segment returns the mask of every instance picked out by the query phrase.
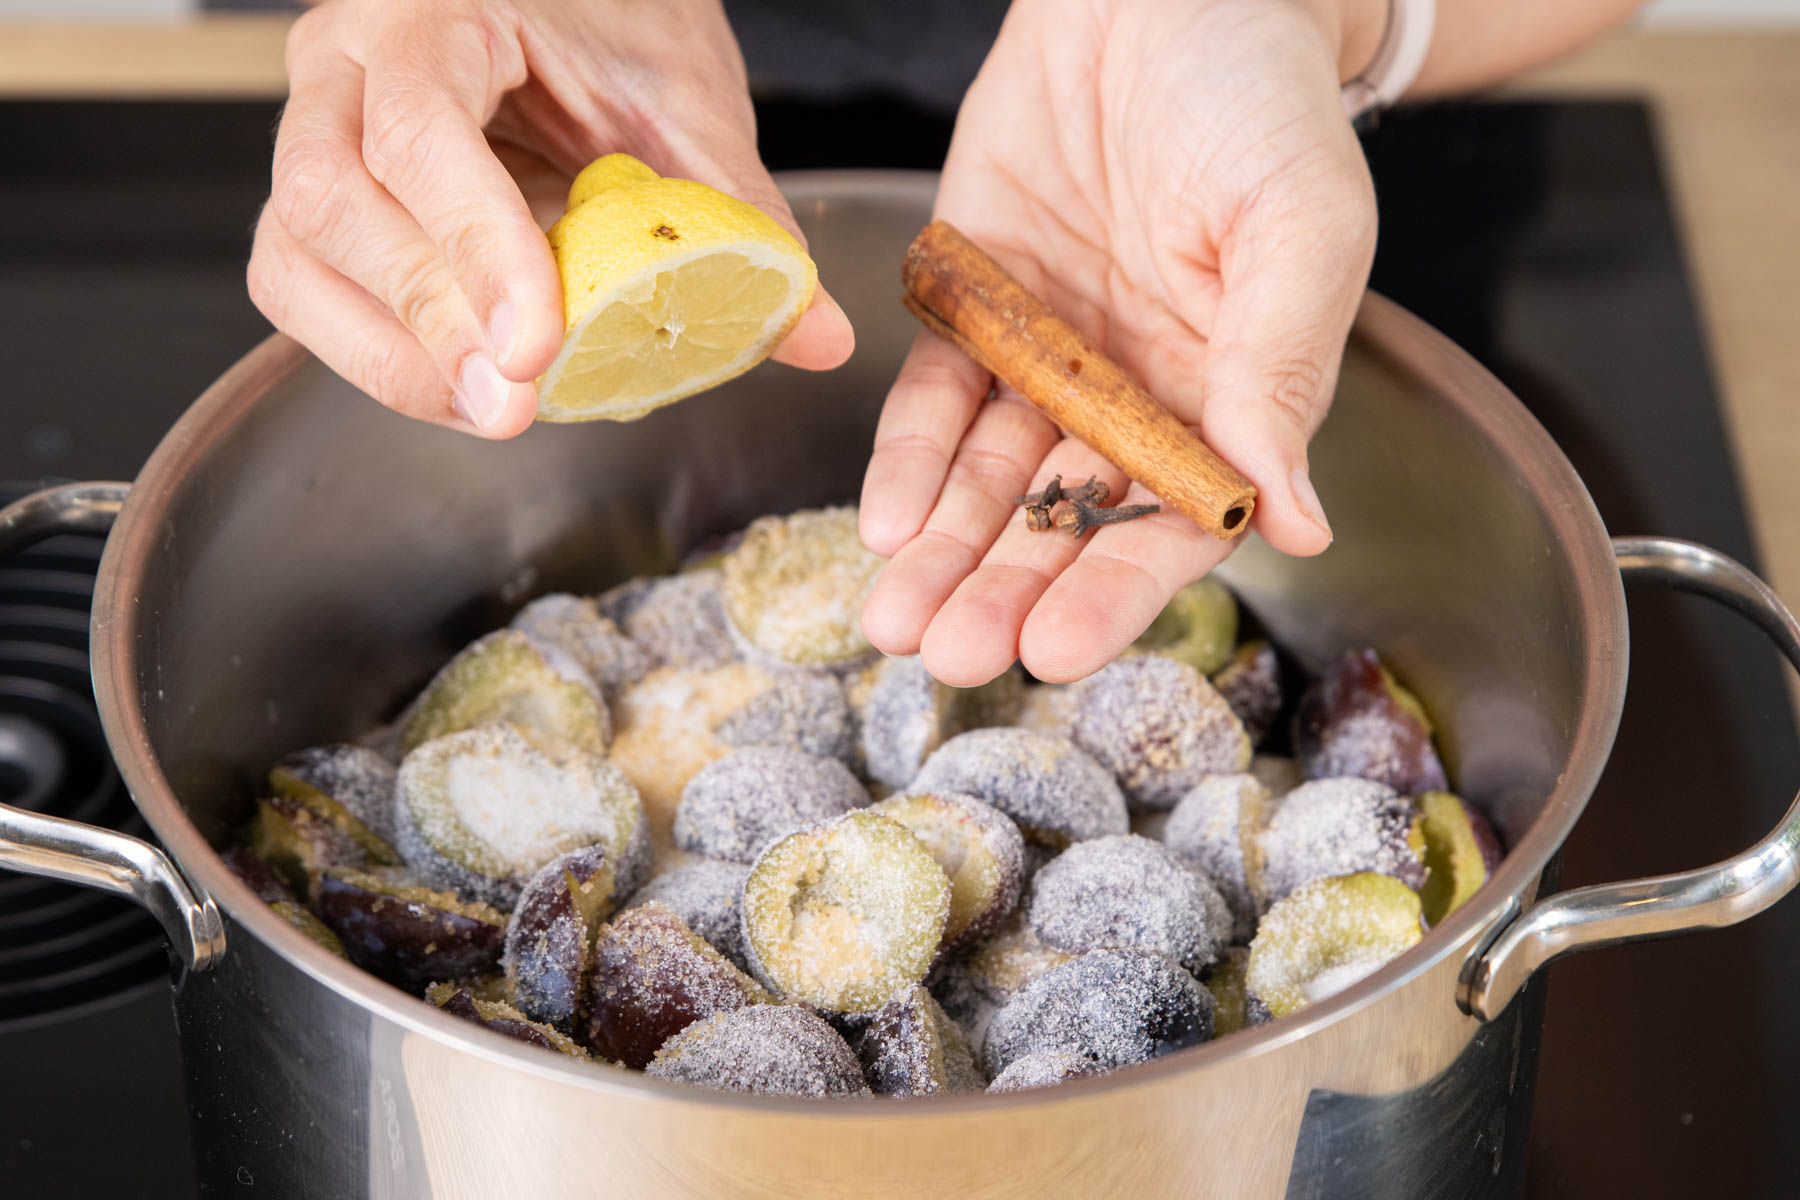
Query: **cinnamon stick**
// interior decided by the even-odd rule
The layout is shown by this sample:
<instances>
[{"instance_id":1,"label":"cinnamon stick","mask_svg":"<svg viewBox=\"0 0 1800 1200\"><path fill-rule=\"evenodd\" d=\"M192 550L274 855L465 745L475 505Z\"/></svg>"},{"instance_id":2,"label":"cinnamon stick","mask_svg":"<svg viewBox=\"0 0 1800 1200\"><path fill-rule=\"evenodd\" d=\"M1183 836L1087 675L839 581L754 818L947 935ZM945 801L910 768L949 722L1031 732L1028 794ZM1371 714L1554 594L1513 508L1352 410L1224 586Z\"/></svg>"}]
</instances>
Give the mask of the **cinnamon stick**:
<instances>
[{"instance_id":1,"label":"cinnamon stick","mask_svg":"<svg viewBox=\"0 0 1800 1200\"><path fill-rule=\"evenodd\" d=\"M930 223L908 247L902 270L906 307L930 329L949 340L1047 414L1056 423L1215 537L1229 539L1244 533L1255 504L1256 488L1150 396L1124 369L1101 352L953 226L941 220Z\"/></svg>"}]
</instances>

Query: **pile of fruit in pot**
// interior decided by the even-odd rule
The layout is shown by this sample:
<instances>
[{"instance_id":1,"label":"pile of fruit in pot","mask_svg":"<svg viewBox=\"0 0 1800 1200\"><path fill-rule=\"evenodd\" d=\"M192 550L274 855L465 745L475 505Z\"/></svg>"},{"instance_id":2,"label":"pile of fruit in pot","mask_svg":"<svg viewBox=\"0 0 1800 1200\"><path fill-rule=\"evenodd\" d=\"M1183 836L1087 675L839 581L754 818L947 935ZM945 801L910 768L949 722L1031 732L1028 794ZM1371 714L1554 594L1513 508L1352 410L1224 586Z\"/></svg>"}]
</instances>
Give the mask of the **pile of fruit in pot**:
<instances>
[{"instance_id":1,"label":"pile of fruit in pot","mask_svg":"<svg viewBox=\"0 0 1800 1200\"><path fill-rule=\"evenodd\" d=\"M303 749L278 763L230 864L263 900L324 947L459 1017L572 1057L608 1061L704 1087L796 1095L1014 1091L1107 1072L1294 1013L1353 983L1403 951L1482 885L1500 850L1486 820L1450 792L1425 713L1368 649L1344 655L1309 682L1266 640L1238 641L1239 607L1222 585L1206 579L1180 593L1131 653L1077 685L1043 686L1014 673L971 691L938 684L915 658L880 658L860 635L859 610L880 564L859 545L853 508L760 518L725 550L668 577L635 579L597 597L547 595L454 657L393 724L355 745Z\"/></svg>"}]
</instances>

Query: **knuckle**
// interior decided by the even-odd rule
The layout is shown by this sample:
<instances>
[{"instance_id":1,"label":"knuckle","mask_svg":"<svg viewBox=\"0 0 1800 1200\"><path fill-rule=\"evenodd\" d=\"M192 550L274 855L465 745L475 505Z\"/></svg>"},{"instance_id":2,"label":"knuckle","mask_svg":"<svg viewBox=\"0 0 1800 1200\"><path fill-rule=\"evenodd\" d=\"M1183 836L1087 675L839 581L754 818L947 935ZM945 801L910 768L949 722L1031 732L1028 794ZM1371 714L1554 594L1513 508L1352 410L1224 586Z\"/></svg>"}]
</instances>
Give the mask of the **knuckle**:
<instances>
[{"instance_id":1,"label":"knuckle","mask_svg":"<svg viewBox=\"0 0 1800 1200\"><path fill-rule=\"evenodd\" d=\"M1313 421L1319 410L1324 383L1324 371L1317 362L1308 357L1294 356L1276 360L1268 373L1265 398L1275 410L1301 430L1310 432Z\"/></svg>"},{"instance_id":2,"label":"knuckle","mask_svg":"<svg viewBox=\"0 0 1800 1200\"><path fill-rule=\"evenodd\" d=\"M297 135L274 162L270 205L276 220L302 244L316 245L329 239L338 228L349 208L349 162L323 138Z\"/></svg>"},{"instance_id":3,"label":"knuckle","mask_svg":"<svg viewBox=\"0 0 1800 1200\"><path fill-rule=\"evenodd\" d=\"M365 108L362 154L373 176L393 189L435 175L437 154L433 128L440 113L424 84L407 77L391 74L372 87Z\"/></svg>"},{"instance_id":4,"label":"knuckle","mask_svg":"<svg viewBox=\"0 0 1800 1200\"><path fill-rule=\"evenodd\" d=\"M447 289L448 281L444 279L441 264L421 254L409 262L401 263L393 273L387 298L390 306L401 323L421 338L434 329L441 299Z\"/></svg>"}]
</instances>

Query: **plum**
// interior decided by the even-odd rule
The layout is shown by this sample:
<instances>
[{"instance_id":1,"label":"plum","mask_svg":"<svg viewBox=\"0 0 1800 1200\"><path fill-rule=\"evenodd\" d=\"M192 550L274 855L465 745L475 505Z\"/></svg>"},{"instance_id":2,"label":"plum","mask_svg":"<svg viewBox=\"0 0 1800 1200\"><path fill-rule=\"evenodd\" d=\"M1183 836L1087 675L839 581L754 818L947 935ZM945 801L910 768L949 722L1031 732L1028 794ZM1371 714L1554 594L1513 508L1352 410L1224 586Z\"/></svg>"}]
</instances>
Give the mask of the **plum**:
<instances>
[{"instance_id":1,"label":"plum","mask_svg":"<svg viewBox=\"0 0 1800 1200\"><path fill-rule=\"evenodd\" d=\"M1211 674L1226 665L1237 639L1238 615L1236 600L1224 585L1208 575L1186 586L1176 593L1133 645L1136 650L1185 662L1203 674Z\"/></svg>"},{"instance_id":2,"label":"plum","mask_svg":"<svg viewBox=\"0 0 1800 1200\"><path fill-rule=\"evenodd\" d=\"M842 668L870 658L875 653L861 631L861 610L883 561L865 548L857 531L857 513L855 507L835 507L759 518L746 529L743 540L722 559L724 605L728 626L747 655L771 665L789 667Z\"/></svg>"},{"instance_id":3,"label":"plum","mask_svg":"<svg viewBox=\"0 0 1800 1200\"><path fill-rule=\"evenodd\" d=\"M1065 1050L1045 1050L1025 1054L1017 1058L993 1080L987 1089L991 1094L1028 1090L1057 1085L1073 1079L1104 1074L1105 1070L1092 1059Z\"/></svg>"},{"instance_id":4,"label":"plum","mask_svg":"<svg viewBox=\"0 0 1800 1200\"><path fill-rule=\"evenodd\" d=\"M356 868L376 866L364 848L352 836L305 804L287 796L271 796L259 800L245 836L249 849L279 876L296 897L313 900L317 877L328 868L337 866Z\"/></svg>"},{"instance_id":5,"label":"plum","mask_svg":"<svg viewBox=\"0 0 1800 1200\"><path fill-rule=\"evenodd\" d=\"M1469 899L1483 885L1502 857L1499 840L1487 820L1463 799L1449 792L1427 792L1416 798L1421 813L1420 828L1424 841L1424 861L1428 874L1419 890L1427 925L1435 926Z\"/></svg>"},{"instance_id":6,"label":"plum","mask_svg":"<svg viewBox=\"0 0 1800 1200\"><path fill-rule=\"evenodd\" d=\"M1048 971L1020 989L992 1017L983 1040L983 1063L990 1077L999 1077L1014 1061L1034 1052L1059 1051L1089 1059L1106 1069L1130 1065L1208 1040L1212 1036L1213 1004L1211 994L1174 960L1153 950L1109 949L1088 952Z\"/></svg>"},{"instance_id":7,"label":"plum","mask_svg":"<svg viewBox=\"0 0 1800 1200\"><path fill-rule=\"evenodd\" d=\"M525 883L506 927L503 964L516 1005L527 1017L568 1034L574 1033L583 982L592 963L593 934L611 911L614 887L613 863L606 847L597 845L579 848L551 859Z\"/></svg>"},{"instance_id":8,"label":"plum","mask_svg":"<svg viewBox=\"0 0 1800 1200\"><path fill-rule=\"evenodd\" d=\"M1256 840L1273 806L1268 790L1253 774L1209 775L1181 800L1170 815L1161 840L1174 852L1198 866L1218 890L1233 916L1232 941L1247 942L1254 931L1258 912L1261 860Z\"/></svg>"},{"instance_id":9,"label":"plum","mask_svg":"<svg viewBox=\"0 0 1800 1200\"><path fill-rule=\"evenodd\" d=\"M647 654L651 666L691 670L711 670L739 661L741 656L728 629L724 613L722 592L723 576L718 569L702 569L663 578L631 580L596 598L597 611L613 620Z\"/></svg>"},{"instance_id":10,"label":"plum","mask_svg":"<svg viewBox=\"0 0 1800 1200\"><path fill-rule=\"evenodd\" d=\"M878 1094L912 1096L943 1092L981 1091L985 1084L964 1033L943 1011L926 987L916 986L880 1008L862 1031L857 1047L870 1086Z\"/></svg>"},{"instance_id":11,"label":"plum","mask_svg":"<svg viewBox=\"0 0 1800 1200\"><path fill-rule=\"evenodd\" d=\"M1009 669L988 684L973 688L953 688L934 679L917 655L884 659L873 671L860 712L862 756L869 777L894 789L905 788L927 759L946 739L968 730L1011 722L1020 707L1022 686L1018 672Z\"/></svg>"},{"instance_id":12,"label":"plum","mask_svg":"<svg viewBox=\"0 0 1800 1200\"><path fill-rule=\"evenodd\" d=\"M1080 685L1071 738L1116 776L1133 808L1170 809L1207 774L1245 771L1251 759L1250 740L1236 714L1200 672L1183 662L1162 657L1136 657L1116 660Z\"/></svg>"},{"instance_id":13,"label":"plum","mask_svg":"<svg viewBox=\"0 0 1800 1200\"><path fill-rule=\"evenodd\" d=\"M654 877L620 907L625 911L656 901L674 912L690 929L742 970L751 970L742 927L741 902L749 871L747 864L698 857Z\"/></svg>"},{"instance_id":14,"label":"plum","mask_svg":"<svg viewBox=\"0 0 1800 1200\"><path fill-rule=\"evenodd\" d=\"M1160 951L1193 972L1215 960L1229 939L1233 919L1223 899L1203 874L1164 845L1136 835L1119 835L1077 843L1045 866L1035 878L1027 908L1027 923L1046 945L1077 953L1101 949L1132 948Z\"/></svg>"},{"instance_id":15,"label":"plum","mask_svg":"<svg viewBox=\"0 0 1800 1200\"><path fill-rule=\"evenodd\" d=\"M220 856L225 865L282 919L328 951L340 957L347 957L341 940L311 912L299 904L279 873L259 856L244 846L233 846L222 852Z\"/></svg>"},{"instance_id":16,"label":"plum","mask_svg":"<svg viewBox=\"0 0 1800 1200\"><path fill-rule=\"evenodd\" d=\"M1045 944L1028 928L1022 911L1015 910L993 934L935 965L928 985L948 1015L968 1034L971 1044L978 1044L993 1013L1020 988L1043 973L1072 959L1073 955Z\"/></svg>"},{"instance_id":17,"label":"plum","mask_svg":"<svg viewBox=\"0 0 1800 1200\"><path fill-rule=\"evenodd\" d=\"M713 736L730 747L773 747L800 751L817 757L834 759L850 764L857 755L857 726L841 681L827 674L784 672L774 677L770 685L744 702L712 726Z\"/></svg>"},{"instance_id":18,"label":"plum","mask_svg":"<svg viewBox=\"0 0 1800 1200\"><path fill-rule=\"evenodd\" d=\"M855 1095L868 1093L856 1054L833 1027L817 1015L797 1005L752 1005L721 1011L691 1025L665 1043L645 1070L650 1075L715 1089L795 1096Z\"/></svg>"},{"instance_id":19,"label":"plum","mask_svg":"<svg viewBox=\"0 0 1800 1200\"><path fill-rule=\"evenodd\" d=\"M1068 739L1017 728L991 728L968 731L951 739L933 753L907 789L916 793L963 793L984 801L1013 819L1027 842L1056 853L1076 841L1128 831L1129 821L1124 797L1110 771Z\"/></svg>"},{"instance_id":20,"label":"plum","mask_svg":"<svg viewBox=\"0 0 1800 1200\"><path fill-rule=\"evenodd\" d=\"M570 850L597 844L607 847L619 893L635 890L648 876L650 849L648 822L635 788L619 769L604 760L580 754L560 762L544 754L510 724L489 724L429 741L408 755L399 771L397 816L399 848L408 865L428 883L511 909L525 881L548 861Z\"/></svg>"},{"instance_id":21,"label":"plum","mask_svg":"<svg viewBox=\"0 0 1800 1200\"><path fill-rule=\"evenodd\" d=\"M1259 881L1264 908L1311 879L1369 871L1393 876L1412 889L1424 884L1426 876L1418 810L1413 803L1382 784L1359 778L1348 777L1310 781L1283 797L1254 843L1263 863Z\"/></svg>"},{"instance_id":22,"label":"plum","mask_svg":"<svg viewBox=\"0 0 1800 1200\"><path fill-rule=\"evenodd\" d=\"M1212 675L1210 681L1243 725L1253 748L1261 745L1275 725L1285 702L1279 660L1271 643L1266 640L1256 640L1240 646L1225 666Z\"/></svg>"},{"instance_id":23,"label":"plum","mask_svg":"<svg viewBox=\"0 0 1800 1200\"><path fill-rule=\"evenodd\" d=\"M868 810L900 822L921 841L951 880L951 906L943 937L943 950L952 951L990 933L1017 906L1024 880L1024 842L1016 824L997 809L973 797L951 793L915 793L882 800Z\"/></svg>"},{"instance_id":24,"label":"plum","mask_svg":"<svg viewBox=\"0 0 1800 1200\"><path fill-rule=\"evenodd\" d=\"M1312 880L1272 906L1263 918L1249 951L1244 983L1249 1006L1279 1019L1351 986L1419 941L1422 934L1422 909L1418 894L1393 877L1370 871Z\"/></svg>"},{"instance_id":25,"label":"plum","mask_svg":"<svg viewBox=\"0 0 1800 1200\"><path fill-rule=\"evenodd\" d=\"M313 905L321 921L337 935L352 963L415 994L434 981L463 981L494 970L500 964L505 934L506 915L488 905L463 901L453 894L421 887L392 871L377 873L332 866L320 876Z\"/></svg>"},{"instance_id":26,"label":"plum","mask_svg":"<svg viewBox=\"0 0 1800 1200\"><path fill-rule=\"evenodd\" d=\"M610 716L596 684L569 655L514 629L503 629L476 640L450 660L422 691L404 725L400 749L406 757L426 742L493 722L509 723L548 756L561 759L577 753L604 755L611 736Z\"/></svg>"},{"instance_id":27,"label":"plum","mask_svg":"<svg viewBox=\"0 0 1800 1200\"><path fill-rule=\"evenodd\" d=\"M522 1042L585 1060L588 1054L569 1037L548 1025L530 1020L516 1008L503 1001L482 997L469 987L447 982L437 982L426 988L425 999L430 1003L457 1017Z\"/></svg>"},{"instance_id":28,"label":"plum","mask_svg":"<svg viewBox=\"0 0 1800 1200\"><path fill-rule=\"evenodd\" d=\"M1203 981L1214 1000L1214 1037L1219 1038L1248 1027L1246 975L1250 954L1247 947L1234 946L1227 949L1222 957L1206 971Z\"/></svg>"},{"instance_id":29,"label":"plum","mask_svg":"<svg viewBox=\"0 0 1800 1200\"><path fill-rule=\"evenodd\" d=\"M396 837L394 816L396 768L378 753L361 745L329 744L296 751L282 758L270 771L269 782L272 793L298 800L351 836L375 863L397 866L401 861L393 846Z\"/></svg>"},{"instance_id":30,"label":"plum","mask_svg":"<svg viewBox=\"0 0 1800 1200\"><path fill-rule=\"evenodd\" d=\"M624 633L614 621L601 614L595 599L555 592L536 599L520 610L509 626L544 644L556 647L575 661L609 698L647 674L652 665L650 653Z\"/></svg>"},{"instance_id":31,"label":"plum","mask_svg":"<svg viewBox=\"0 0 1800 1200\"><path fill-rule=\"evenodd\" d=\"M771 994L696 935L670 910L655 902L625 911L599 930L594 943L594 965L586 990L585 1016L579 1039L595 1052L641 1070L666 1041L696 1021L728 1009L773 1002Z\"/></svg>"},{"instance_id":32,"label":"plum","mask_svg":"<svg viewBox=\"0 0 1800 1200\"><path fill-rule=\"evenodd\" d=\"M1305 775L1314 779L1353 775L1382 783L1407 796L1448 789L1445 771L1432 742L1432 726L1421 703L1391 676L1373 649L1349 652L1333 662L1301 696L1295 719L1295 754Z\"/></svg>"},{"instance_id":33,"label":"plum","mask_svg":"<svg viewBox=\"0 0 1800 1200\"><path fill-rule=\"evenodd\" d=\"M701 769L684 788L673 826L675 843L691 853L731 861L750 863L768 843L805 826L867 804L869 796L844 763L789 749L753 748L733 752Z\"/></svg>"},{"instance_id":34,"label":"plum","mask_svg":"<svg viewBox=\"0 0 1800 1200\"><path fill-rule=\"evenodd\" d=\"M809 827L773 843L754 863L744 893L744 926L756 975L778 995L833 1013L871 1014L897 993L921 981L936 956L950 909L951 881L927 849L904 825L874 813L858 811Z\"/></svg>"}]
</instances>

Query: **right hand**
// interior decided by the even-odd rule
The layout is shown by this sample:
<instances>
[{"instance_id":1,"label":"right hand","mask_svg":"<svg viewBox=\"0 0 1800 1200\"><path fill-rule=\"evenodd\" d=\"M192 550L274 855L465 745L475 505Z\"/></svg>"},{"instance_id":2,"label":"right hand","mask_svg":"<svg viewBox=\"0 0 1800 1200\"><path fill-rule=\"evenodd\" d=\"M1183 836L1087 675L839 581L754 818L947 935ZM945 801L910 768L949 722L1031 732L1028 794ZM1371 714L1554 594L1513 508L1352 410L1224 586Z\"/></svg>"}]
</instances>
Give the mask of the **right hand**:
<instances>
[{"instance_id":1,"label":"right hand","mask_svg":"<svg viewBox=\"0 0 1800 1200\"><path fill-rule=\"evenodd\" d=\"M560 278L533 207L554 218L573 174L603 152L629 152L663 174L699 180L758 206L800 238L793 216L759 159L743 61L718 0L329 0L297 19L286 45L290 95L276 140L271 197L258 222L248 273L249 294L264 315L364 392L409 416L495 438L511 437L530 425L538 408L533 381L554 359L565 333ZM773 357L797 367L827 369L847 359L854 339L841 309L822 291Z\"/></svg>"}]
</instances>

